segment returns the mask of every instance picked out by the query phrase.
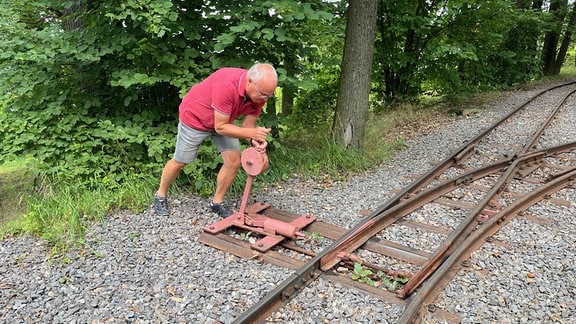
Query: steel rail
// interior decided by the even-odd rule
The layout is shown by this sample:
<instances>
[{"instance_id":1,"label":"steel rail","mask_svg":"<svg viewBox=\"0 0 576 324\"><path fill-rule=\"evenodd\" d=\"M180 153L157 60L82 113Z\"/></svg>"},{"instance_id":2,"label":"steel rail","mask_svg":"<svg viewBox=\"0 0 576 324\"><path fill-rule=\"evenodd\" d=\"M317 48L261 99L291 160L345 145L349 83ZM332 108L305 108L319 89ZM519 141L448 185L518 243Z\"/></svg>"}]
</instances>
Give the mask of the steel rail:
<instances>
[{"instance_id":1,"label":"steel rail","mask_svg":"<svg viewBox=\"0 0 576 324\"><path fill-rule=\"evenodd\" d=\"M512 158L508 158L479 169L470 171L458 177L444 182L433 188L421 192L381 213L375 217L370 219L366 222L366 226L358 230L355 234L354 238L346 241L327 252L322 260L321 267L322 271L327 271L340 261L340 253L351 253L362 246L371 237L382 231L386 227L404 217L422 206L463 185L482 178L492 174L504 172L512 162Z\"/></svg>"},{"instance_id":2,"label":"steel rail","mask_svg":"<svg viewBox=\"0 0 576 324\"><path fill-rule=\"evenodd\" d=\"M403 315L400 319L398 323L413 323L417 317L421 314L422 307L426 301L432 299L432 293L439 291L441 281L447 282L450 273L455 273L453 270L459 260L471 253L474 246L480 241L493 234L513 218L512 215L516 214L520 211L528 208L552 193L573 185L576 180L576 167L572 167L546 184L533 191L509 205L500 212L497 217L492 218L478 227L466 237L446 259L435 272L422 286L418 292L410 302ZM576 148L576 143L572 143L573 148Z\"/></svg>"},{"instance_id":3,"label":"steel rail","mask_svg":"<svg viewBox=\"0 0 576 324\"><path fill-rule=\"evenodd\" d=\"M479 216L486 210L488 205L498 196L513 179L521 168L525 165L533 163L537 163L553 153L556 154L572 150L574 145L563 145L558 147L524 154L515 159L505 172L502 173L499 180L476 206L467 217L448 237L443 245L434 254L410 279L398 293L399 297L406 298L416 290L437 268L441 266L447 257L452 254L455 249L459 247L462 243L477 227L479 222ZM490 216L489 219L495 216Z\"/></svg>"},{"instance_id":4,"label":"steel rail","mask_svg":"<svg viewBox=\"0 0 576 324\"><path fill-rule=\"evenodd\" d=\"M450 156L446 158L429 171L421 176L358 223L354 227L296 271L271 291L262 299L235 319L233 323L253 323L262 322L274 311L301 291L306 285L322 274L322 260L335 251L339 251L342 246L347 244L356 235L372 225L375 219L388 210L400 204L405 204L416 197L413 193L422 189L436 177L443 172L453 166L461 164L467 157L471 155L476 145L492 131L540 96L555 89L576 84L576 80L555 86L544 90L534 95L477 136L461 146ZM499 163L510 164L508 159ZM465 177L459 177L463 182Z\"/></svg>"},{"instance_id":5,"label":"steel rail","mask_svg":"<svg viewBox=\"0 0 576 324\"><path fill-rule=\"evenodd\" d=\"M515 175L517 171L521 166L537 159L541 160L547 152L541 151L530 154L527 152L534 147L544 131L556 117L562 107L570 96L576 92L575 89L566 95L553 111L549 113L545 121L532 135L528 142L518 151L514 155L518 157L502 175L500 179L493 187L487 195L480 201L467 218L466 222L462 222L459 226L448 238L443 246L435 252L434 257L430 258L410 279L403 288L398 293L401 298L406 298L418 288L444 261L461 242L467 236L470 231L474 230L475 222L504 189L508 185Z\"/></svg>"},{"instance_id":6,"label":"steel rail","mask_svg":"<svg viewBox=\"0 0 576 324\"><path fill-rule=\"evenodd\" d=\"M233 323L258 323L262 322L276 309L295 295L310 282L314 280L322 274L321 262L323 257L332 251L328 248L317 255L302 267L297 270L249 310L237 317ZM430 190L421 192L409 200L406 200L381 214L382 221L387 221L391 223L429 202L438 198L457 187L475 180L497 173L502 173L512 162L512 158L507 158L477 170L473 170L454 179L449 180ZM534 156L539 156L543 157L570 150L571 146L566 145L553 150L547 150L531 154L522 158L526 164L534 160ZM379 228L377 230L373 229L366 235L373 235L383 229ZM389 224L380 224L370 223L369 226L376 226ZM354 250L358 247L352 247L350 251ZM409 280L414 280L414 276Z\"/></svg>"},{"instance_id":7,"label":"steel rail","mask_svg":"<svg viewBox=\"0 0 576 324\"><path fill-rule=\"evenodd\" d=\"M418 288L444 261L447 255L451 254L453 249L458 246L470 231L474 230L476 220L496 198L512 180L521 164L525 164L536 159L541 159L546 153L546 151L542 151L531 154L526 153L534 147L544 131L556 116L568 98L576 92L576 90L569 92L548 116L545 121L532 136L526 145L518 152L514 155L524 154L518 157L491 190L474 209L467 218L466 222L461 223L459 227L451 234L444 245L435 253L434 257L430 258L410 279L399 293L400 298L406 298Z\"/></svg>"},{"instance_id":8,"label":"steel rail","mask_svg":"<svg viewBox=\"0 0 576 324\"><path fill-rule=\"evenodd\" d=\"M455 165L459 165L470 155L477 144L491 132L511 117L516 114L539 97L546 93L556 89L576 84L576 81L571 81L566 83L560 84L541 91L531 97L517 107L481 133L456 149L452 155L447 157L427 172L419 177L409 185L405 187L397 194L371 213L364 219L358 223L345 235L339 241L345 241L347 237L353 235L356 229L362 226L365 221L376 216L405 199L409 199L412 193L424 187L430 182L439 174L451 167ZM334 242L335 246L339 242Z\"/></svg>"},{"instance_id":9,"label":"steel rail","mask_svg":"<svg viewBox=\"0 0 576 324\"><path fill-rule=\"evenodd\" d=\"M554 111L550 114L546 120L534 134L530 141L523 147L525 152L529 150L534 149L536 145L538 140L545 130L551 123L567 100L571 96L576 92L575 90L569 93L565 96L560 104L558 104Z\"/></svg>"},{"instance_id":10,"label":"steel rail","mask_svg":"<svg viewBox=\"0 0 576 324\"><path fill-rule=\"evenodd\" d=\"M350 253L357 248L363 245L371 236L383 229L382 226L373 226L377 223L382 222L382 218L388 216L382 216L385 210L390 210L399 203L400 198L396 198L393 202L386 205L386 209L380 208L378 213L373 213L365 219L358 225L346 234L330 248L331 251L323 258L321 268L324 272L340 262L338 255L341 250ZM478 142L482 140L487 134L503 123L514 114L518 112L541 95L561 86L556 86L543 91L532 97L519 107L514 110L482 133L464 145L451 156L447 158L438 165L431 171L427 173L410 186L410 190L406 189L395 197L402 197L423 187L433 178L455 164L456 162L460 163L464 155L468 155ZM474 217L481 213L490 203L501 189L493 190L477 207L474 211L475 215ZM535 140L541 136L544 128L540 127L540 129L534 132L530 140L529 145L525 145L513 155L512 159L516 156L527 151ZM557 114L560 108L570 95L576 91L571 91L554 110L547 116L545 124L548 125ZM417 198L413 195L406 198L410 200ZM430 260L430 262L438 263L441 260ZM500 182L499 187L503 186L505 182ZM445 251L439 251L439 254L447 252ZM401 293L405 299L406 293ZM408 292L412 285L408 285ZM568 85L574 84L575 82L570 82ZM432 267L432 264L425 267Z\"/></svg>"}]
</instances>

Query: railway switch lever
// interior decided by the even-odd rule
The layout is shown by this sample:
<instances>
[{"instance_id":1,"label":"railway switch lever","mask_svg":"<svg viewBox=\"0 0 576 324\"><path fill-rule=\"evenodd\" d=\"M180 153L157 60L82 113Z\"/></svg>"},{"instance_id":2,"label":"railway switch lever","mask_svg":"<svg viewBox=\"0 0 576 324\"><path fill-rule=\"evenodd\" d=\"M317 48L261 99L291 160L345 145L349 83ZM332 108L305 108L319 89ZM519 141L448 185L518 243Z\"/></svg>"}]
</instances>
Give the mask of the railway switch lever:
<instances>
[{"instance_id":1,"label":"railway switch lever","mask_svg":"<svg viewBox=\"0 0 576 324\"><path fill-rule=\"evenodd\" d=\"M252 248L261 252L265 252L282 241L287 238L294 239L297 237L305 237L301 230L316 220L313 215L301 216L288 223L286 222L265 216L258 213L271 206L266 203L256 203L250 206L246 206L254 177L266 171L268 167L269 163L268 157L265 151L259 151L251 146L243 151L241 157L241 163L244 170L248 175L240 207L240 209L231 215L204 228L205 231L211 234L217 234L226 229L233 226L241 228L262 235L263 237L251 245Z\"/></svg>"}]
</instances>

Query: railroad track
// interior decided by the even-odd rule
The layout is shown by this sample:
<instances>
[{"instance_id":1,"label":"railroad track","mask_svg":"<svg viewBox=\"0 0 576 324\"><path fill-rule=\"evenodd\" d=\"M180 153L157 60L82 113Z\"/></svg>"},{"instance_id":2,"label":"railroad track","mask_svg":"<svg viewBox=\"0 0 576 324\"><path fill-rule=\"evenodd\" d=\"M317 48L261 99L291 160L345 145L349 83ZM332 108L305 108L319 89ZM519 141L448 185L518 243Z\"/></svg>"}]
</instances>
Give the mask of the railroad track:
<instances>
[{"instance_id":1,"label":"railroad track","mask_svg":"<svg viewBox=\"0 0 576 324\"><path fill-rule=\"evenodd\" d=\"M199 241L244 258L255 258L280 266L294 269L294 273L249 309L236 318L235 323L265 322L266 318L320 276L404 307L405 311L399 322L410 323L420 321L436 297L450 281L460 267L466 266L468 258L506 224L540 201L547 199L556 204L568 204L572 202L554 198L554 193L567 188L575 188L576 178L576 138L571 133L564 136L554 136L556 121L562 120L563 113L573 105L576 89L576 82L569 82L538 93L477 136L464 144L426 173L422 175L349 230L316 220L303 229L308 235L305 239L283 241L279 246L264 252L255 251L246 240L237 238L243 233L236 231L236 237L228 232L201 234ZM254 203L247 210L289 223L300 216L277 210L264 203ZM436 245L420 244L406 238L423 237L434 238ZM519 133L517 125L527 125ZM517 139L513 144L508 141L512 137Z\"/></svg>"}]
</instances>

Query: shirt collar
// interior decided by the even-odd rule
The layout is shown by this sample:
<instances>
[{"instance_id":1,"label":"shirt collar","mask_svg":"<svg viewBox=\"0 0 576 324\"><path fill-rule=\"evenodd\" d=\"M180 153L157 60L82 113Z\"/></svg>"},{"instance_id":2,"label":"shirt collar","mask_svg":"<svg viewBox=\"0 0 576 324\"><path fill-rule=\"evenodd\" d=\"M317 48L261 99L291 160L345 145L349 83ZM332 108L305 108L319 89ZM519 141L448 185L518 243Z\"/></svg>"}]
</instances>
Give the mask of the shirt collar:
<instances>
[{"instance_id":1,"label":"shirt collar","mask_svg":"<svg viewBox=\"0 0 576 324\"><path fill-rule=\"evenodd\" d=\"M244 104L245 103L251 100L247 97L245 92L247 80L247 71L243 74L242 74L238 82L238 90L239 96L241 96Z\"/></svg>"}]
</instances>

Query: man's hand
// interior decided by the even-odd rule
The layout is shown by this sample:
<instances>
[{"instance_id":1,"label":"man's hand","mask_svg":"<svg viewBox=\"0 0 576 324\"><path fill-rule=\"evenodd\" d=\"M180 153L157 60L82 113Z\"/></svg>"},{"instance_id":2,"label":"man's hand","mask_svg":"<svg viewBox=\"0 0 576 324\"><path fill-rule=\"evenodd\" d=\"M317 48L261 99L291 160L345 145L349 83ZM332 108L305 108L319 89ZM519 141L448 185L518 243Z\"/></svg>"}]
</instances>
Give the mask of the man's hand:
<instances>
[{"instance_id":1,"label":"man's hand","mask_svg":"<svg viewBox=\"0 0 576 324\"><path fill-rule=\"evenodd\" d=\"M271 128L261 127L256 127L254 128L255 134L251 138L260 143L262 143L266 142L267 135L268 135L271 130Z\"/></svg>"},{"instance_id":2,"label":"man's hand","mask_svg":"<svg viewBox=\"0 0 576 324\"><path fill-rule=\"evenodd\" d=\"M250 141L252 146L259 152L263 153L266 151L267 143L266 141L262 142L258 141L254 139L251 139Z\"/></svg>"},{"instance_id":3,"label":"man's hand","mask_svg":"<svg viewBox=\"0 0 576 324\"><path fill-rule=\"evenodd\" d=\"M268 134L271 130L271 128L261 127L256 127L254 128L255 134L251 139L250 141L252 146L257 149L257 151L261 152L265 152L267 146L267 142L266 139Z\"/></svg>"}]
</instances>

